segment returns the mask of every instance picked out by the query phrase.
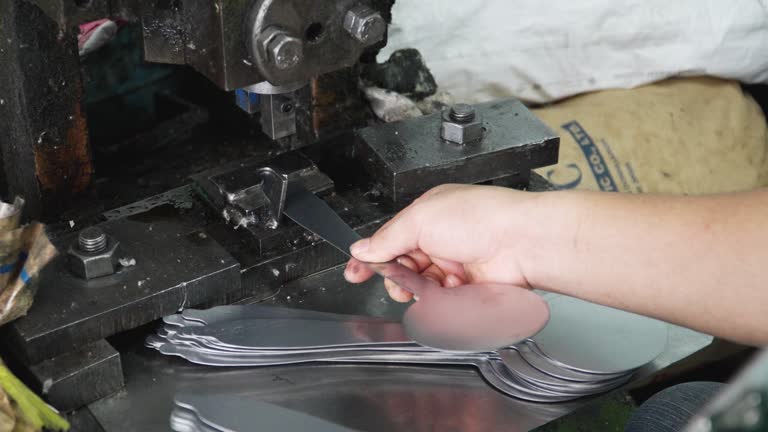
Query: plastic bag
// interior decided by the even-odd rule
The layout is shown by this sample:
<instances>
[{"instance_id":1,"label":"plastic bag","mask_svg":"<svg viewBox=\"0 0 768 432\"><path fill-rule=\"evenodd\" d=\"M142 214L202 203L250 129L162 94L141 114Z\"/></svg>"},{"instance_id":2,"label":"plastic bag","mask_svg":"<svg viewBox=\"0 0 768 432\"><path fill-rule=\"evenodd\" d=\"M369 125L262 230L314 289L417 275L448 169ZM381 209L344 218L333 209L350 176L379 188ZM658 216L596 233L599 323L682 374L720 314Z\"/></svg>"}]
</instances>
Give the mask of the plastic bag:
<instances>
[{"instance_id":1,"label":"plastic bag","mask_svg":"<svg viewBox=\"0 0 768 432\"><path fill-rule=\"evenodd\" d=\"M466 0L459 2L440 0L398 0L395 5L389 43L379 57L383 62L395 50L412 47L420 50L442 89L450 92L459 100L469 102L487 101L512 96L526 101L543 103L590 91L612 88L630 88L676 76L710 75L754 83L768 83L768 0L627 0L623 1L607 0Z\"/></svg>"}]
</instances>

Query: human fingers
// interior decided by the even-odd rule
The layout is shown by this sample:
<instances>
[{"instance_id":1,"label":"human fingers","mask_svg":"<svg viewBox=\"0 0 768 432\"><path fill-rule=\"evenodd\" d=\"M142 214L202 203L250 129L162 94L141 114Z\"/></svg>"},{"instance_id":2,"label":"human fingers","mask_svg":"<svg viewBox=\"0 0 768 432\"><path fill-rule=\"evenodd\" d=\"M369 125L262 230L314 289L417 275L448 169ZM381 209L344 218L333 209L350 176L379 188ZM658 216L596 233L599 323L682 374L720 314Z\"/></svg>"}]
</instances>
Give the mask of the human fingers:
<instances>
[{"instance_id":1,"label":"human fingers","mask_svg":"<svg viewBox=\"0 0 768 432\"><path fill-rule=\"evenodd\" d=\"M390 280L386 279L385 278L384 285L391 298L397 302L406 303L412 300L413 294L405 290ZM397 262L406 267L414 271L419 271L418 264L412 259L406 256L404 256L397 259Z\"/></svg>"},{"instance_id":2,"label":"human fingers","mask_svg":"<svg viewBox=\"0 0 768 432\"><path fill-rule=\"evenodd\" d=\"M348 262L345 269L344 274L346 280L351 283L358 284L364 282L372 277L375 273L362 263L354 258L351 258Z\"/></svg>"},{"instance_id":3,"label":"human fingers","mask_svg":"<svg viewBox=\"0 0 768 432\"><path fill-rule=\"evenodd\" d=\"M370 238L361 240L351 246L351 254L363 262L385 262L418 249L419 234L423 225L430 223L424 215L429 212L421 211L438 195L466 187L461 185L443 185L434 188L422 195L383 226Z\"/></svg>"},{"instance_id":4,"label":"human fingers","mask_svg":"<svg viewBox=\"0 0 768 432\"><path fill-rule=\"evenodd\" d=\"M466 281L454 274L448 274L445 279L443 283L443 285L447 288L453 288L466 284Z\"/></svg>"},{"instance_id":5,"label":"human fingers","mask_svg":"<svg viewBox=\"0 0 768 432\"><path fill-rule=\"evenodd\" d=\"M421 273L422 275L439 283L442 285L446 276L445 272L438 266L433 264Z\"/></svg>"},{"instance_id":6,"label":"human fingers","mask_svg":"<svg viewBox=\"0 0 768 432\"><path fill-rule=\"evenodd\" d=\"M464 264L456 261L448 260L435 257L430 257L431 262L439 267L445 275L453 274L463 280L469 280L468 276L466 273Z\"/></svg>"}]
</instances>

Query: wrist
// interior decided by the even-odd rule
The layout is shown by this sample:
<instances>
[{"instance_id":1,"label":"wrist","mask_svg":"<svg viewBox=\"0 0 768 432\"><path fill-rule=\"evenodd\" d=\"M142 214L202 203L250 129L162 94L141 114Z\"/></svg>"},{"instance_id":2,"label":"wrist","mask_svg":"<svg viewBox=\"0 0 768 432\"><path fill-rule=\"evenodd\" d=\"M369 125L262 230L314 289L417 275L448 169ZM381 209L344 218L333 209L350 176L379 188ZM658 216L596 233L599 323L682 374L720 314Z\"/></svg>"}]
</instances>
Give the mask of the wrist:
<instances>
[{"instance_id":1,"label":"wrist","mask_svg":"<svg viewBox=\"0 0 768 432\"><path fill-rule=\"evenodd\" d=\"M583 232L589 231L583 226L589 223L588 210L591 193L569 191L536 193L525 203L524 210L518 214L524 219L516 222L517 226L512 230L514 239L506 239L516 246L516 255L522 272L531 287L551 291L560 291L566 283L565 279L571 268L583 239L580 238Z\"/></svg>"}]
</instances>

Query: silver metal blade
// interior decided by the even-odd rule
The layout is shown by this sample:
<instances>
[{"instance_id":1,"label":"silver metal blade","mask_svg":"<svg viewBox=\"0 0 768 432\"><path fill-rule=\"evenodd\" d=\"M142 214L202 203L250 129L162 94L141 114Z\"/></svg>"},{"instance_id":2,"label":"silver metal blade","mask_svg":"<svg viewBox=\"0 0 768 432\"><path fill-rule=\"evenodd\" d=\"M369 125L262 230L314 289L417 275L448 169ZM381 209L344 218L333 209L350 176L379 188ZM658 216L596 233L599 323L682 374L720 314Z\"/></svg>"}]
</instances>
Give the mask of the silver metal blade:
<instances>
[{"instance_id":1,"label":"silver metal blade","mask_svg":"<svg viewBox=\"0 0 768 432\"><path fill-rule=\"evenodd\" d=\"M350 246L362 238L347 224L322 200L299 184L290 184L288 189L284 213L288 217L301 226L324 239L343 253L351 258ZM404 266L394 261L384 263L362 263L374 272L395 283L402 288L414 294L419 295L429 289L442 288L439 284Z\"/></svg>"},{"instance_id":2,"label":"silver metal blade","mask_svg":"<svg viewBox=\"0 0 768 432\"><path fill-rule=\"evenodd\" d=\"M284 210L284 214L299 225L321 237L346 255L350 256L350 246L361 238L350 226L339 217L337 213L322 200L299 184L291 183L288 188Z\"/></svg>"}]
</instances>

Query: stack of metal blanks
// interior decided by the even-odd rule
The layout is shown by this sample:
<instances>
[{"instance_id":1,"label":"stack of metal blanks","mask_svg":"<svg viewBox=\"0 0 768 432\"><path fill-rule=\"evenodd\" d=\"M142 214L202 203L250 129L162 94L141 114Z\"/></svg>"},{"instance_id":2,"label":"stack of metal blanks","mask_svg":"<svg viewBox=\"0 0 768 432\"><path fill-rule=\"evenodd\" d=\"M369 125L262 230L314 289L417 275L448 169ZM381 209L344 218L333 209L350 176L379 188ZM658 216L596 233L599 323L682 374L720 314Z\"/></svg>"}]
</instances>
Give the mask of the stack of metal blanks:
<instances>
[{"instance_id":1,"label":"stack of metal blanks","mask_svg":"<svg viewBox=\"0 0 768 432\"><path fill-rule=\"evenodd\" d=\"M655 359L666 347L668 326L661 322L563 296L549 296L547 300L552 311L550 322L539 334L520 344L490 352L446 352L422 346L408 339L400 323L377 318L341 315L257 305L216 307L208 310L189 309L165 318L163 327L147 340L147 345L164 354L182 357L194 363L223 367L249 367L324 362L347 363L383 363L433 365L466 365L476 367L489 384L510 396L529 401L547 403L567 401L611 390L627 382L637 370Z\"/></svg>"}]
</instances>

